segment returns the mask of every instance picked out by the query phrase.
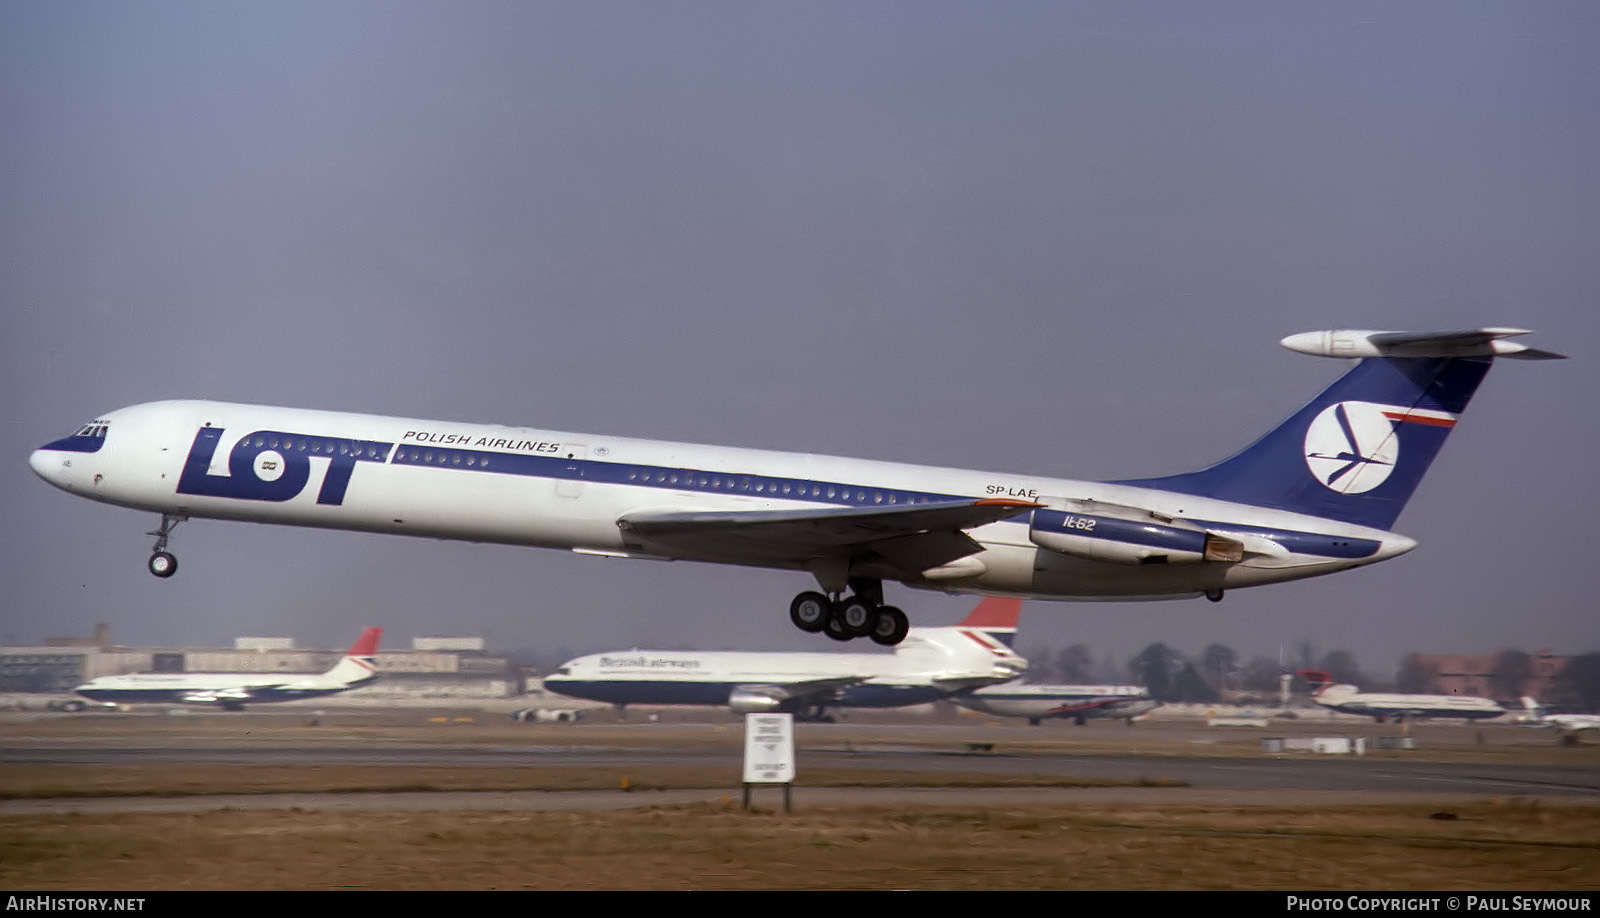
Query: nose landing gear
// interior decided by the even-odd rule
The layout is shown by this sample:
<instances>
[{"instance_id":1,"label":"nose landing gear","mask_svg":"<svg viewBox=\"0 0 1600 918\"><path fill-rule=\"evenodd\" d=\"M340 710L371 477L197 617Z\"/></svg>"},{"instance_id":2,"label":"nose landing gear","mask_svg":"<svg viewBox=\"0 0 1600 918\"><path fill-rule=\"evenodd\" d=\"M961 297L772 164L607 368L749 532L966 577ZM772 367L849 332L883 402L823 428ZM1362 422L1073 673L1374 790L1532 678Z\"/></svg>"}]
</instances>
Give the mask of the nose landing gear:
<instances>
[{"instance_id":1,"label":"nose landing gear","mask_svg":"<svg viewBox=\"0 0 1600 918\"><path fill-rule=\"evenodd\" d=\"M146 534L157 537L152 554L147 564L150 573L160 578L168 578L176 573L178 565L176 557L166 550L168 538L177 525L187 520L187 517L163 514L160 527L156 530Z\"/></svg>"}]
</instances>

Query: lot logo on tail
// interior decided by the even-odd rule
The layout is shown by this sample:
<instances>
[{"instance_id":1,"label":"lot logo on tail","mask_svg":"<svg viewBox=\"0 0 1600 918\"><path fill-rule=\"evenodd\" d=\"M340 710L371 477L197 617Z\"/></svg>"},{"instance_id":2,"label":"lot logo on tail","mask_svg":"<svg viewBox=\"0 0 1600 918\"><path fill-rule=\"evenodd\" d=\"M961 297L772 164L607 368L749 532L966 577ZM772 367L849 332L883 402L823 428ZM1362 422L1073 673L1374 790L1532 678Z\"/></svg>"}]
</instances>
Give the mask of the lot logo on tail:
<instances>
[{"instance_id":1,"label":"lot logo on tail","mask_svg":"<svg viewBox=\"0 0 1600 918\"><path fill-rule=\"evenodd\" d=\"M1400 438L1397 433L1400 423L1417 423L1433 426L1452 427L1457 416L1446 412L1358 401L1343 401L1325 408L1308 426L1304 442L1305 461L1312 474L1326 487L1342 494L1359 494L1373 490L1387 480L1399 460Z\"/></svg>"},{"instance_id":2,"label":"lot logo on tail","mask_svg":"<svg viewBox=\"0 0 1600 918\"><path fill-rule=\"evenodd\" d=\"M1323 410L1308 427L1305 439L1305 460L1312 473L1324 486L1344 494L1363 493L1379 486L1388 478L1398 458L1399 442L1385 407L1366 402L1346 401L1334 404Z\"/></svg>"}]
</instances>

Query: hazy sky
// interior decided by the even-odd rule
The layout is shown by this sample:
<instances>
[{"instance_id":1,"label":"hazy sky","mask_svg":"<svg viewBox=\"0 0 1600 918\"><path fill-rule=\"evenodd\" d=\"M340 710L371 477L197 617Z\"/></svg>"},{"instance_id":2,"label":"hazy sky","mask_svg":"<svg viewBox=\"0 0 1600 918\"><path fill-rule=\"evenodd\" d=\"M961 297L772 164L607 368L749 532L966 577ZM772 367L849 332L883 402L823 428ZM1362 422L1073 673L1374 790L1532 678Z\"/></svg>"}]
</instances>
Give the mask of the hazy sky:
<instances>
[{"instance_id":1,"label":"hazy sky","mask_svg":"<svg viewBox=\"0 0 1600 918\"><path fill-rule=\"evenodd\" d=\"M0 4L0 297L4 297L0 643L30 643L108 623L119 643L228 645L237 634L291 635L304 646L344 646L364 624L385 625L387 647L424 635L483 634L501 648L838 649L788 624L787 600L811 581L800 573L594 559L559 552L197 520L175 533L181 573L163 582L144 570L156 516L70 498L31 475L28 451L115 407L167 397L197 397L750 446L1080 478L1140 477L1200 468L1244 446L1345 368L1277 347L1286 333L1333 327L1426 329L1515 324L1573 360L1497 366L1396 528L1421 542L1414 553L1360 572L1230 593L1224 603L1027 604L1023 642L1129 654L1156 639L1192 654L1219 640L1250 656L1310 642L1386 674L1405 651L1600 650L1593 598L1600 314L1600 7L1593 3L541 2L15 2ZM955 622L973 601L890 585L888 597L924 625Z\"/></svg>"}]
</instances>

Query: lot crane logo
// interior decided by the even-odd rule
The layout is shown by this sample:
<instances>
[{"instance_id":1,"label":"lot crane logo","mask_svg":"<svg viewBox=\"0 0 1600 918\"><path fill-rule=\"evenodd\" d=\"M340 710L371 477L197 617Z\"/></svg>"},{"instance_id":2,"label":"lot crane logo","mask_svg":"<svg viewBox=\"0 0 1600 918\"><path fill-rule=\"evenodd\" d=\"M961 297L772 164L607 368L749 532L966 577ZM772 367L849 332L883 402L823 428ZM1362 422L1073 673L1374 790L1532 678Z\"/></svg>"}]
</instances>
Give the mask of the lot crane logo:
<instances>
[{"instance_id":1,"label":"lot crane logo","mask_svg":"<svg viewBox=\"0 0 1600 918\"><path fill-rule=\"evenodd\" d=\"M1326 487L1342 494L1358 494L1370 491L1381 485L1393 471L1400 456L1400 424L1411 423L1444 429L1454 428L1458 415L1443 411L1357 401L1343 401L1327 407L1309 424L1304 441L1305 461L1312 474Z\"/></svg>"},{"instance_id":2,"label":"lot crane logo","mask_svg":"<svg viewBox=\"0 0 1600 918\"><path fill-rule=\"evenodd\" d=\"M1311 472L1324 486L1343 494L1365 493L1381 485L1390 475L1399 456L1400 446L1395 430L1396 413L1404 417L1405 409L1359 401L1347 401L1334 404L1323 410L1309 425L1305 438L1305 460Z\"/></svg>"}]
</instances>

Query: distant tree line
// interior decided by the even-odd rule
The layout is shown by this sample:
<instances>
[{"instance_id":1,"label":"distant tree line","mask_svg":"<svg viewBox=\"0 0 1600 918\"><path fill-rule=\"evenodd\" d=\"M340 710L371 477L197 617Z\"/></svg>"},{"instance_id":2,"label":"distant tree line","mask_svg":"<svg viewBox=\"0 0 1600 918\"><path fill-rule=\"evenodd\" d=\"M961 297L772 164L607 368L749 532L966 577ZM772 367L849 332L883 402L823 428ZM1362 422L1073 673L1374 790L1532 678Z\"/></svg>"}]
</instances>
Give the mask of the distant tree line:
<instances>
[{"instance_id":1,"label":"distant tree line","mask_svg":"<svg viewBox=\"0 0 1600 918\"><path fill-rule=\"evenodd\" d=\"M1292 660L1258 656L1246 659L1226 644L1212 643L1194 658L1160 642L1155 642L1120 664L1109 657L1098 660L1087 644L1075 644L1057 652L1049 648L1025 648L1020 651L1030 662L1028 682L1063 684L1092 683L1133 683L1145 686L1156 699L1169 702L1205 703L1246 699L1266 701L1278 698L1282 674L1300 669L1316 669L1330 672L1336 681L1365 685L1370 682L1361 672L1352 653L1341 650L1318 655L1309 644L1302 645Z\"/></svg>"},{"instance_id":2,"label":"distant tree line","mask_svg":"<svg viewBox=\"0 0 1600 918\"><path fill-rule=\"evenodd\" d=\"M1392 681L1361 672L1355 654L1341 649L1319 654L1309 642L1301 644L1294 653L1279 659L1259 655L1245 660L1227 644L1211 643L1194 659L1160 642L1153 643L1119 664L1111 657L1096 658L1088 644L1074 644L1058 651L1048 648L1018 648L1030 662L1027 682L1057 684L1114 683L1130 682L1146 686L1154 698L1173 703L1202 703L1243 700L1268 701L1277 700L1282 676L1304 670L1326 671L1335 682L1353 684L1370 691L1429 692L1434 674L1418 665L1418 654L1410 654ZM1555 677L1551 697L1538 700L1560 710L1600 711L1600 652L1573 657ZM1533 672L1533 655L1514 649L1497 653L1489 678L1493 697L1514 705Z\"/></svg>"}]
</instances>

